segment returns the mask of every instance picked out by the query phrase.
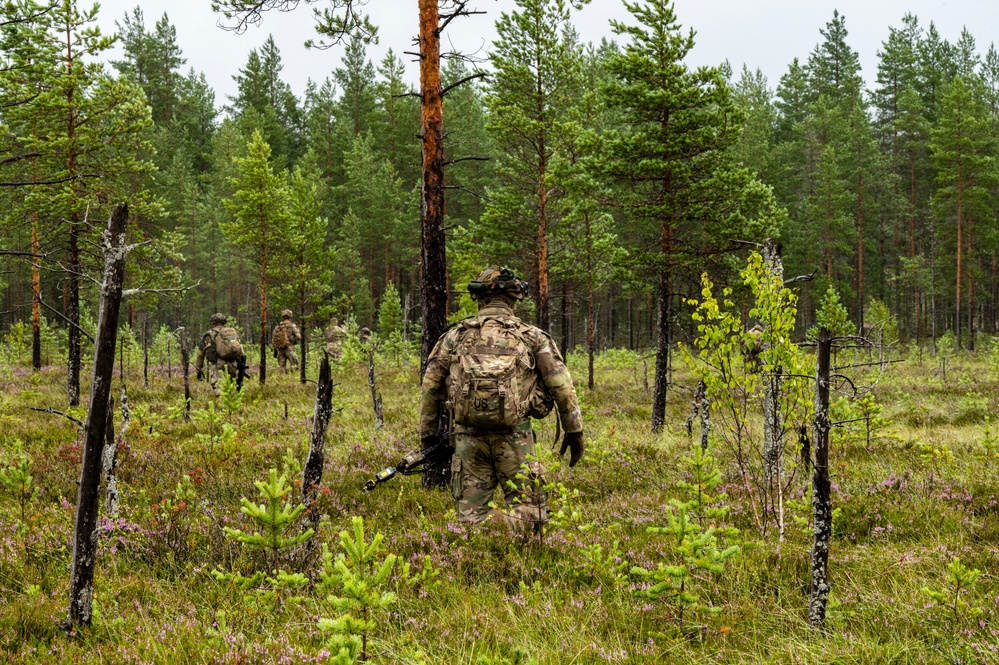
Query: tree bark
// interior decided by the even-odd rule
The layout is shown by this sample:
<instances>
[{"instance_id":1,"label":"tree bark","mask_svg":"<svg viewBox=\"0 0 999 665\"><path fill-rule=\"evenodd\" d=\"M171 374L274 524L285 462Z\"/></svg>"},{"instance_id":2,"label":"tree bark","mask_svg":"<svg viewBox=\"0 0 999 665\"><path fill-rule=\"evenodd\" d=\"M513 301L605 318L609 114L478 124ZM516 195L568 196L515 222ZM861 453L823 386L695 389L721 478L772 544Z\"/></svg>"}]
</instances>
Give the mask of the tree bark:
<instances>
[{"instance_id":1,"label":"tree bark","mask_svg":"<svg viewBox=\"0 0 999 665\"><path fill-rule=\"evenodd\" d=\"M831 485L828 468L829 452L829 433L830 427L829 410L831 337L827 328L821 328L818 335L814 431L815 435L812 498L813 507L814 539L811 554L811 593L809 605L809 624L813 629L823 630L830 591L828 564L832 525Z\"/></svg>"},{"instance_id":2,"label":"tree bark","mask_svg":"<svg viewBox=\"0 0 999 665\"><path fill-rule=\"evenodd\" d=\"M661 271L659 282L658 317L658 336L653 395L652 422L652 430L657 433L661 431L665 424L665 414L666 400L669 383L669 369L671 360L672 302L672 275L669 269Z\"/></svg>"},{"instance_id":3,"label":"tree bark","mask_svg":"<svg viewBox=\"0 0 999 665\"><path fill-rule=\"evenodd\" d=\"M94 537L98 509L102 451L109 420L113 415L110 411L110 394L113 372L114 356L124 277L126 252L125 233L129 209L123 204L116 207L110 218L104 237L105 253L104 279L102 284L91 388L78 493L73 542L74 546L71 572L68 626L89 625L92 617L93 582L97 544Z\"/></svg>"},{"instance_id":4,"label":"tree bark","mask_svg":"<svg viewBox=\"0 0 999 665\"><path fill-rule=\"evenodd\" d=\"M38 225L38 214L33 212L31 216L32 235L32 366L35 371L41 370L41 290L40 245Z\"/></svg>"},{"instance_id":5,"label":"tree bark","mask_svg":"<svg viewBox=\"0 0 999 665\"><path fill-rule=\"evenodd\" d=\"M184 421L190 421L191 394L190 392L189 369L190 365L189 358L189 352L187 342L186 331L182 328L177 331L179 340L183 378L184 394Z\"/></svg>"},{"instance_id":6,"label":"tree bark","mask_svg":"<svg viewBox=\"0 0 999 665\"><path fill-rule=\"evenodd\" d=\"M376 429L381 429L384 424L384 417L382 405L382 398L377 389L375 378L374 344L370 344L368 351L368 383L372 401L376 424Z\"/></svg>"},{"instance_id":7,"label":"tree bark","mask_svg":"<svg viewBox=\"0 0 999 665\"><path fill-rule=\"evenodd\" d=\"M421 302L422 308L421 377L425 371L429 356L434 346L447 327L447 285L446 240L444 224L444 166L442 105L443 100L440 70L440 45L438 0L419 0L419 27L422 161L421 210ZM423 487L446 487L447 475L438 469L423 472ZM441 433L448 429L447 416L442 414L439 425Z\"/></svg>"},{"instance_id":8,"label":"tree bark","mask_svg":"<svg viewBox=\"0 0 999 665\"><path fill-rule=\"evenodd\" d=\"M777 521L782 522L779 517L782 511L780 506L781 474L781 459L783 451L783 444L779 422L782 367L764 366L763 384L764 392L763 401L764 435L763 455L764 461L764 482L772 507L776 509ZM783 285L783 266L779 246L774 238L768 238L763 246L764 269L767 277ZM758 341L760 353L768 346L765 340L767 323L763 322L764 332ZM783 533L783 524L778 523L779 531Z\"/></svg>"},{"instance_id":9,"label":"tree bark","mask_svg":"<svg viewBox=\"0 0 999 665\"><path fill-rule=\"evenodd\" d=\"M326 432L332 412L332 398L334 386L332 379L328 356L324 353L320 363L309 453L303 470L303 504L307 507L312 528L318 531L320 515L316 506L316 500L321 482L325 460L324 452Z\"/></svg>"},{"instance_id":10,"label":"tree bark","mask_svg":"<svg viewBox=\"0 0 999 665\"><path fill-rule=\"evenodd\" d=\"M266 227L264 221L261 219L260 228L261 245L260 248L260 261L261 279L260 294L261 306L260 341L260 357L259 380L260 385L265 385L266 377L267 330L267 285L266 272L267 268L266 237Z\"/></svg>"}]
</instances>

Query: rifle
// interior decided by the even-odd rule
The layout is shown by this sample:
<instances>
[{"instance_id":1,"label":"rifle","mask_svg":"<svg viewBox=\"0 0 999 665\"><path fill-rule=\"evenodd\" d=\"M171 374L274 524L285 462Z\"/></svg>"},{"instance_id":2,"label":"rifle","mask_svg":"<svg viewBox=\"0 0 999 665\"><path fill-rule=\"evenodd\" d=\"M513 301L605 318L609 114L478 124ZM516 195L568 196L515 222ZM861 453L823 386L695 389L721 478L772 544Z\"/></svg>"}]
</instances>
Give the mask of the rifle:
<instances>
[{"instance_id":1,"label":"rifle","mask_svg":"<svg viewBox=\"0 0 999 665\"><path fill-rule=\"evenodd\" d=\"M448 432L444 431L436 437L436 442L425 448L411 452L404 456L400 462L395 467L386 467L365 483L363 490L370 493L377 485L388 481L398 474L405 475L413 475L427 469L439 467L449 463L454 452L454 448L451 444Z\"/></svg>"},{"instance_id":2,"label":"rifle","mask_svg":"<svg viewBox=\"0 0 999 665\"><path fill-rule=\"evenodd\" d=\"M236 381L237 391L241 391L244 378L249 380L250 376L247 371L246 358L246 354L241 354L237 361L237 376Z\"/></svg>"}]
</instances>

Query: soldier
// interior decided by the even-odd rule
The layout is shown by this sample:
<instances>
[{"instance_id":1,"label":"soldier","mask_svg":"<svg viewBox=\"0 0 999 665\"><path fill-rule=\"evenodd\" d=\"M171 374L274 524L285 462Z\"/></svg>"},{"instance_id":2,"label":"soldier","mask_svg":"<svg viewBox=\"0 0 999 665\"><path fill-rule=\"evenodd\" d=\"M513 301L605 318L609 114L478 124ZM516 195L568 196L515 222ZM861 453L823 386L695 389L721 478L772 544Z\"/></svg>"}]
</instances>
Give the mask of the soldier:
<instances>
[{"instance_id":1,"label":"soldier","mask_svg":"<svg viewBox=\"0 0 999 665\"><path fill-rule=\"evenodd\" d=\"M571 378L553 339L545 332L516 318L513 306L527 294L527 284L508 269L495 267L485 270L467 288L479 309L476 317L463 320L440 337L429 358L421 390L420 434L425 447L433 441L441 408L450 410L455 449L451 467L451 491L458 504L458 517L467 522L504 521L513 529L538 528L547 518L541 466L536 457L536 440L530 418L544 418L556 403L565 435L560 455L571 449L569 467L575 466L584 453L581 413ZM510 509L506 514L488 508L497 485L501 486Z\"/></svg>"},{"instance_id":2,"label":"soldier","mask_svg":"<svg viewBox=\"0 0 999 665\"><path fill-rule=\"evenodd\" d=\"M219 313L215 313L210 318L211 328L203 336L199 345L195 365L199 382L205 379L203 369L206 358L208 363L208 378L215 396L219 396L221 392L218 386L219 374L219 369L226 369L231 377L238 380L240 372L238 363L243 362L245 367L245 356L237 333L234 328L226 326L226 315Z\"/></svg>"},{"instance_id":3,"label":"soldier","mask_svg":"<svg viewBox=\"0 0 999 665\"><path fill-rule=\"evenodd\" d=\"M281 312L282 320L272 331L271 343L275 356L282 371L286 373L298 367L299 362L294 347L301 339L299 328L291 321L292 310L286 309ZM291 368L287 367L290 361Z\"/></svg>"},{"instance_id":4,"label":"soldier","mask_svg":"<svg viewBox=\"0 0 999 665\"><path fill-rule=\"evenodd\" d=\"M364 326L359 329L359 340L362 345L368 344L371 340L372 332L368 327Z\"/></svg>"},{"instance_id":5,"label":"soldier","mask_svg":"<svg viewBox=\"0 0 999 665\"><path fill-rule=\"evenodd\" d=\"M333 317L324 333L324 337L326 350L330 358L334 360L339 360L342 356L342 342L347 334L345 329L340 325L337 318Z\"/></svg>"}]
</instances>

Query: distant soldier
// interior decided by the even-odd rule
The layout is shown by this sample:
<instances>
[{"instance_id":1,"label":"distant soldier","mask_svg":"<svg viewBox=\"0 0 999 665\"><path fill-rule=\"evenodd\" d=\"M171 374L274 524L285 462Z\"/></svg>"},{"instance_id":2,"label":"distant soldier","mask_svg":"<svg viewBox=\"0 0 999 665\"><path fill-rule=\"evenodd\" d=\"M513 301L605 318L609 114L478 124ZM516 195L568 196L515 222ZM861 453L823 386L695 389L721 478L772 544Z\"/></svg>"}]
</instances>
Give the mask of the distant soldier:
<instances>
[{"instance_id":1,"label":"distant soldier","mask_svg":"<svg viewBox=\"0 0 999 665\"><path fill-rule=\"evenodd\" d=\"M299 362L294 347L301 339L299 328L291 321L292 310L286 309L281 312L282 321L272 330L271 345L274 350L274 354L282 371L286 373L298 367ZM290 361L291 368L287 367Z\"/></svg>"},{"instance_id":2,"label":"distant soldier","mask_svg":"<svg viewBox=\"0 0 999 665\"><path fill-rule=\"evenodd\" d=\"M359 340L362 345L368 344L371 340L372 332L368 327L365 326L360 328L359 333Z\"/></svg>"},{"instance_id":3,"label":"distant soldier","mask_svg":"<svg viewBox=\"0 0 999 665\"><path fill-rule=\"evenodd\" d=\"M338 360L342 357L342 341L346 338L347 334L346 330L339 324L338 318L333 317L324 333L325 346L328 354L331 359Z\"/></svg>"},{"instance_id":4,"label":"distant soldier","mask_svg":"<svg viewBox=\"0 0 999 665\"><path fill-rule=\"evenodd\" d=\"M584 453L581 413L571 378L553 339L546 333L514 316L514 304L527 293L527 284L508 269L489 268L467 287L478 306L478 316L461 321L440 337L429 358L421 390L420 434L425 447L434 441L439 414L445 408L450 410L455 449L451 467L451 487L461 520L475 523L502 520L514 528L537 528L547 520L547 499L543 491L542 467L536 458L536 440L530 418L544 418L556 404L566 435L559 454L571 449L570 468L577 463ZM501 487L510 508L507 514L489 508L497 485Z\"/></svg>"},{"instance_id":5,"label":"distant soldier","mask_svg":"<svg viewBox=\"0 0 999 665\"><path fill-rule=\"evenodd\" d=\"M239 380L241 371L245 371L245 355L237 333L234 328L225 325L227 320L226 315L219 313L215 313L210 318L211 329L205 333L200 341L195 364L198 381L204 380L204 366L206 359L208 364L208 380L216 397L222 393L218 386L219 370L224 368L233 379Z\"/></svg>"}]
</instances>

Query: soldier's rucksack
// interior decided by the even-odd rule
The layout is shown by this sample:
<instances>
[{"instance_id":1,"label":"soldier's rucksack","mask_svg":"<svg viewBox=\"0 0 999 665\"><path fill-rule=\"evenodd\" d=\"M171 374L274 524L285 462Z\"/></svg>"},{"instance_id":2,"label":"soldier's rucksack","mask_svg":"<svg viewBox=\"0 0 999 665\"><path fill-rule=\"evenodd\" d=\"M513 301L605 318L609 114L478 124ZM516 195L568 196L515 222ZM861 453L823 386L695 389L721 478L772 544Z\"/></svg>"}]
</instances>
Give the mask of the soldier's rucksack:
<instances>
[{"instance_id":1,"label":"soldier's rucksack","mask_svg":"<svg viewBox=\"0 0 999 665\"><path fill-rule=\"evenodd\" d=\"M474 319L460 324L467 329L459 344L450 367L450 400L456 424L488 430L511 430L529 414L536 384L535 360L518 328L520 324L515 318L490 318L480 322Z\"/></svg>"},{"instance_id":2,"label":"soldier's rucksack","mask_svg":"<svg viewBox=\"0 0 999 665\"><path fill-rule=\"evenodd\" d=\"M243 354L243 348L239 342L238 335L235 329L231 327L222 327L207 334L206 337L211 337L211 341L217 358L227 362L238 360Z\"/></svg>"},{"instance_id":3,"label":"soldier's rucksack","mask_svg":"<svg viewBox=\"0 0 999 665\"><path fill-rule=\"evenodd\" d=\"M289 339L288 330L289 326L282 322L275 327L272 332L271 344L273 348L278 350L288 348L293 342Z\"/></svg>"}]
</instances>

